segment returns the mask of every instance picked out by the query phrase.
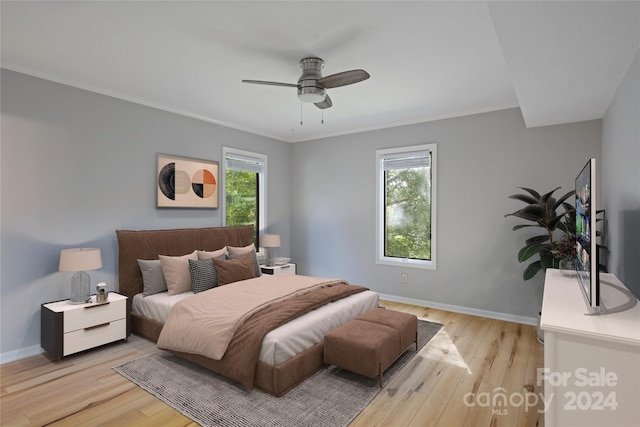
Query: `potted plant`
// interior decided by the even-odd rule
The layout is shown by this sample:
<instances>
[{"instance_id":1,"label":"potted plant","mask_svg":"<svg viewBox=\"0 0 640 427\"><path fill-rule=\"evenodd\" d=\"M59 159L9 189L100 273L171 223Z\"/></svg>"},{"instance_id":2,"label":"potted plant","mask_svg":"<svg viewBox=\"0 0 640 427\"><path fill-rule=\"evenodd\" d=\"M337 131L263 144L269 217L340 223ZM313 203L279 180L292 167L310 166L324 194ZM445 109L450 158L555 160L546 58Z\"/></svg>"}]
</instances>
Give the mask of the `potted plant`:
<instances>
[{"instance_id":1,"label":"potted plant","mask_svg":"<svg viewBox=\"0 0 640 427\"><path fill-rule=\"evenodd\" d=\"M540 271L545 271L548 267L556 268L560 267L561 262L574 262L576 250L575 219L576 215L574 206L564 201L575 194L573 190L568 192L558 199L553 198L553 193L562 187L558 187L543 195L529 188L519 187L529 194L514 194L508 198L519 200L527 205L523 208L504 217L514 216L529 222L524 224L519 224L513 227L514 231L529 227L539 227L544 229L544 233L530 238L525 241L525 245L518 253L518 262L524 262L537 254L539 259L530 263L523 273L524 281L531 279ZM544 336L540 327L540 311L538 317L537 339L540 343L544 343ZM555 230L560 230L563 234L559 239ZM569 265L563 268L574 268Z\"/></svg>"},{"instance_id":2,"label":"potted plant","mask_svg":"<svg viewBox=\"0 0 640 427\"><path fill-rule=\"evenodd\" d=\"M530 188L518 187L529 194L515 194L508 197L526 203L525 207L510 214L506 214L505 217L514 216L529 222L525 224L518 224L513 227L514 231L529 227L538 227L544 229L544 233L527 239L524 246L518 253L518 261L522 263L528 260L536 254L539 258L528 265L523 274L524 281L528 280L535 276L539 271L545 271L548 267L556 268L560 267L561 260L573 260L575 256L575 209L573 205L566 203L567 199L575 194L573 190L568 192L558 199L554 199L553 195L561 186L543 195ZM557 236L556 230L560 230L564 234Z\"/></svg>"}]
</instances>

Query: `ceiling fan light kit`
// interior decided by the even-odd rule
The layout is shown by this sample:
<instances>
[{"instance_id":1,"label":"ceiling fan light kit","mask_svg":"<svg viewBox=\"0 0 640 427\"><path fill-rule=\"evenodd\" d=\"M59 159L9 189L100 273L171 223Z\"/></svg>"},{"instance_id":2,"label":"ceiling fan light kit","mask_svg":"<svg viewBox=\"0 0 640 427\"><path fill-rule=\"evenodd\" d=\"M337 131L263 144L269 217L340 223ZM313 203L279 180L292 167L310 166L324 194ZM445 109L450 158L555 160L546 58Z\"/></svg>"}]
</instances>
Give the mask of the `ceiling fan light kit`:
<instances>
[{"instance_id":1,"label":"ceiling fan light kit","mask_svg":"<svg viewBox=\"0 0 640 427\"><path fill-rule=\"evenodd\" d=\"M323 60L315 57L309 57L301 59L300 64L303 73L296 84L254 80L241 80L245 83L272 85L297 88L297 95L301 102L313 103L317 107L321 109L330 108L333 104L325 89L338 87L356 83L367 79L371 76L364 70L354 70L333 74L326 77L322 77Z\"/></svg>"},{"instance_id":2,"label":"ceiling fan light kit","mask_svg":"<svg viewBox=\"0 0 640 427\"><path fill-rule=\"evenodd\" d=\"M305 86L307 87L302 87L298 88L298 97L302 102L313 103L318 103L324 101L326 95L326 91L322 88L317 87L313 86L314 87Z\"/></svg>"}]
</instances>

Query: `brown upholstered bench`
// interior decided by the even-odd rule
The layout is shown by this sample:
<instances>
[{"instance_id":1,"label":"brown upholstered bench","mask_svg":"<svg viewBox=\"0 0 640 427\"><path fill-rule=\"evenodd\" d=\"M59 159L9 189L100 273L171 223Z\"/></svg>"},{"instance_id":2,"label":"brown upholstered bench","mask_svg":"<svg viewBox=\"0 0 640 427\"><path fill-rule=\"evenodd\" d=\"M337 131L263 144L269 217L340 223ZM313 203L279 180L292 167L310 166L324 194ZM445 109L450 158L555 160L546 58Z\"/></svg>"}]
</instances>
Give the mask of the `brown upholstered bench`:
<instances>
[{"instance_id":1,"label":"brown upholstered bench","mask_svg":"<svg viewBox=\"0 0 640 427\"><path fill-rule=\"evenodd\" d=\"M416 352L418 349L417 324L417 316L411 314L380 308L375 308L358 317L357 319L388 326L396 330L400 333L400 355L404 352L410 344L415 342Z\"/></svg>"},{"instance_id":2,"label":"brown upholstered bench","mask_svg":"<svg viewBox=\"0 0 640 427\"><path fill-rule=\"evenodd\" d=\"M417 316L380 308L376 308L349 322L329 332L324 339L324 362L328 365L335 365L341 368L372 378L379 377L379 383L382 388L384 370L390 366L408 347L412 342L416 343L417 351Z\"/></svg>"}]
</instances>

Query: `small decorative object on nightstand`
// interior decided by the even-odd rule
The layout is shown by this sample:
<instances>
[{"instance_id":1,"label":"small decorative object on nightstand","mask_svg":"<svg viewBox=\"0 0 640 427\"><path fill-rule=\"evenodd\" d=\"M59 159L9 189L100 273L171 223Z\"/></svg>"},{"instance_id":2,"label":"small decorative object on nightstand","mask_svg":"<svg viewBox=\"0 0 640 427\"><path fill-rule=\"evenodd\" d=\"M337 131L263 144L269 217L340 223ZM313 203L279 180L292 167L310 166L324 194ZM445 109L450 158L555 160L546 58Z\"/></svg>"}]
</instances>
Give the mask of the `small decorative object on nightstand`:
<instances>
[{"instance_id":1,"label":"small decorative object on nightstand","mask_svg":"<svg viewBox=\"0 0 640 427\"><path fill-rule=\"evenodd\" d=\"M90 303L70 305L68 300L41 304L41 347L54 357L59 359L75 353L119 340L127 340L130 330L129 304L126 296L113 292L108 295L108 301L103 303L96 303L96 296L91 297Z\"/></svg>"},{"instance_id":2,"label":"small decorative object on nightstand","mask_svg":"<svg viewBox=\"0 0 640 427\"><path fill-rule=\"evenodd\" d=\"M286 263L288 264L269 266L261 265L261 270L263 274L274 275L296 275L296 263Z\"/></svg>"},{"instance_id":3,"label":"small decorative object on nightstand","mask_svg":"<svg viewBox=\"0 0 640 427\"><path fill-rule=\"evenodd\" d=\"M280 235L276 234L263 234L260 239L260 246L266 248L267 254L267 266L273 266L273 255L272 253L274 248L280 247Z\"/></svg>"},{"instance_id":4,"label":"small decorative object on nightstand","mask_svg":"<svg viewBox=\"0 0 640 427\"><path fill-rule=\"evenodd\" d=\"M96 287L96 302L99 303L106 303L108 300L108 285L104 282L100 282Z\"/></svg>"},{"instance_id":5,"label":"small decorative object on nightstand","mask_svg":"<svg viewBox=\"0 0 640 427\"><path fill-rule=\"evenodd\" d=\"M60 252L59 271L68 272L77 272L72 276L71 287L71 297L68 303L73 304L82 304L88 301L90 293L90 276L85 271L100 269L102 265L100 249L96 248L78 248L74 249L65 249Z\"/></svg>"}]
</instances>

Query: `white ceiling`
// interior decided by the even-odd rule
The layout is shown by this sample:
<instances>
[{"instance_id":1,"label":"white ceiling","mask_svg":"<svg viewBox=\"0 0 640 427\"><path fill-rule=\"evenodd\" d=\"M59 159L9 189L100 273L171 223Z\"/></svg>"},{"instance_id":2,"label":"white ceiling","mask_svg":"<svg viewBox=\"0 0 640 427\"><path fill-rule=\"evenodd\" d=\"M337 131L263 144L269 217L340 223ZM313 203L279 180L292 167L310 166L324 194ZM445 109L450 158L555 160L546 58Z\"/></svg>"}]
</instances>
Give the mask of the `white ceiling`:
<instances>
[{"instance_id":1,"label":"white ceiling","mask_svg":"<svg viewBox=\"0 0 640 427\"><path fill-rule=\"evenodd\" d=\"M640 2L472 2L326 1L306 2L244 1L172 2L21 2L1 1L1 58L3 67L280 140L294 142L520 106L528 127L602 118L618 86L640 46ZM299 59L315 55L325 60L324 75L357 68L367 69L372 78L357 84L328 90L335 106L322 112L311 104L300 104L294 88L243 84L241 78L296 83L300 74Z\"/></svg>"}]
</instances>

